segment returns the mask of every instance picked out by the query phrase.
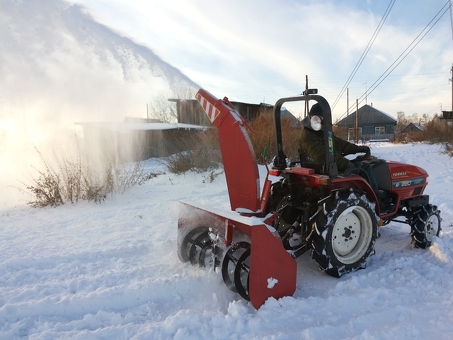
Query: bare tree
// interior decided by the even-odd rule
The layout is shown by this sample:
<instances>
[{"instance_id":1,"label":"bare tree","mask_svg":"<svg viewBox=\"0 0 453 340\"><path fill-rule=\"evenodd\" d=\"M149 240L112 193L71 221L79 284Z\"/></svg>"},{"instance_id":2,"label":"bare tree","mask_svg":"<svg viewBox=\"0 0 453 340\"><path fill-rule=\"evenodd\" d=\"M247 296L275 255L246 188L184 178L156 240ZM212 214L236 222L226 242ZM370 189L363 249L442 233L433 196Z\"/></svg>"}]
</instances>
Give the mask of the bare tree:
<instances>
[{"instance_id":1,"label":"bare tree","mask_svg":"<svg viewBox=\"0 0 453 340\"><path fill-rule=\"evenodd\" d=\"M403 111L399 111L398 113L397 111L397 124L395 129L397 133L399 133L411 122L410 118L406 117L405 113Z\"/></svg>"},{"instance_id":2,"label":"bare tree","mask_svg":"<svg viewBox=\"0 0 453 340\"><path fill-rule=\"evenodd\" d=\"M177 110L176 105L174 101L169 101L169 99L193 99L195 95L195 88L188 88L179 92L175 91L169 91L165 93L160 93L154 96L152 100L148 106L148 118L154 118L159 120L164 123L174 123L178 121Z\"/></svg>"},{"instance_id":3,"label":"bare tree","mask_svg":"<svg viewBox=\"0 0 453 340\"><path fill-rule=\"evenodd\" d=\"M154 96L152 100L148 106L148 118L152 118L157 119L164 123L172 123L177 122L177 112L175 103L167 100L172 97L165 93L161 93Z\"/></svg>"}]
</instances>

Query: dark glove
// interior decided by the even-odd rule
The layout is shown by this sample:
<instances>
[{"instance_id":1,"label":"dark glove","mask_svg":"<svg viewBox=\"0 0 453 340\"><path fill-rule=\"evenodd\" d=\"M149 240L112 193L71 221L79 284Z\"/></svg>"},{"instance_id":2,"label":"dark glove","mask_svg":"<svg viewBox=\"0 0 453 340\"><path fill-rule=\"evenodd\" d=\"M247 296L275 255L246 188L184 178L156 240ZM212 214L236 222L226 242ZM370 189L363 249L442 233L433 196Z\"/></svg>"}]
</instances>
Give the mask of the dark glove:
<instances>
[{"instance_id":1,"label":"dark glove","mask_svg":"<svg viewBox=\"0 0 453 340\"><path fill-rule=\"evenodd\" d=\"M370 148L367 146L359 146L357 150L358 150L357 153L365 153L365 155L361 156L357 156L355 160L356 162L359 161L359 162L362 161L367 160L371 155Z\"/></svg>"},{"instance_id":2,"label":"dark glove","mask_svg":"<svg viewBox=\"0 0 453 340\"><path fill-rule=\"evenodd\" d=\"M370 148L367 146L359 146L358 149L359 150L358 153L363 153L361 152L368 154L366 155L370 155Z\"/></svg>"}]
</instances>

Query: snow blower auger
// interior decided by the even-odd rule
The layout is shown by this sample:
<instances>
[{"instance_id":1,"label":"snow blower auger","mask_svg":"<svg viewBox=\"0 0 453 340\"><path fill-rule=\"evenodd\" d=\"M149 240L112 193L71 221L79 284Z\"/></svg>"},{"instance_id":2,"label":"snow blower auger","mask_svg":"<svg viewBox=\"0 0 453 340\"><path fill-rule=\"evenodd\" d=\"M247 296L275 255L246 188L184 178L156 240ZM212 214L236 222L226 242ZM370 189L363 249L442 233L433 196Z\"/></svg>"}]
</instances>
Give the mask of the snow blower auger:
<instances>
[{"instance_id":1,"label":"snow blower auger","mask_svg":"<svg viewBox=\"0 0 453 340\"><path fill-rule=\"evenodd\" d=\"M180 259L204 267L209 264L221 269L224 282L232 290L251 302L254 307L258 308L270 297L278 298L292 295L296 287L296 263L291 255L282 247L280 237L272 225L273 215L265 216L266 205L271 182L266 179L262 197L261 195L259 174L255 155L248 135L245 129L246 122L227 99L219 100L206 91L200 89L196 97L213 124L217 127L231 207L231 212L186 203L178 223L178 246Z\"/></svg>"},{"instance_id":2,"label":"snow blower auger","mask_svg":"<svg viewBox=\"0 0 453 340\"><path fill-rule=\"evenodd\" d=\"M374 247L378 234L378 227L394 221L408 224L411 229L410 234L414 248L428 248L441 229L440 212L435 205L429 204L429 196L423 194L427 184L428 173L417 166L377 159L367 153L351 161L369 163L380 191L376 193L370 185L368 175L363 173L360 166L345 173L338 173L333 151L334 139L332 131L331 112L328 102L313 89L300 96L284 98L277 101L273 109L276 145L276 155L264 181L264 186L261 193L257 162L246 128L246 122L227 99L219 100L201 88L195 96L211 121L217 127L230 201L231 212L184 202L178 222L178 254L181 260L201 267L212 266L220 270L226 286L253 304L257 309L270 297L279 298L292 295L296 288L297 267L295 259L309 250L321 269L331 276L338 277L350 272L365 268L368 257L374 253ZM324 140L325 163L321 165L313 162L303 155L296 161L288 161L283 150L280 111L283 103L295 101L317 102L322 110L321 116L312 116L309 124ZM268 174L278 176L280 180L272 184Z\"/></svg>"}]
</instances>

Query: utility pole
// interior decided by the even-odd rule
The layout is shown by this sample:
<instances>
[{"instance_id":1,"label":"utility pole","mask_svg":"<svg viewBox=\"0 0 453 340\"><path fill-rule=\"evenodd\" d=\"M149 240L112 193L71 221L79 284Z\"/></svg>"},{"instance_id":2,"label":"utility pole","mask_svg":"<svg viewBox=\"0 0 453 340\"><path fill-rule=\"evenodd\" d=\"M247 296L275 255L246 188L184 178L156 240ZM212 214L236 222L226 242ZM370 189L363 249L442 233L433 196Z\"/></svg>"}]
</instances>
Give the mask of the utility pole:
<instances>
[{"instance_id":1,"label":"utility pole","mask_svg":"<svg viewBox=\"0 0 453 340\"><path fill-rule=\"evenodd\" d=\"M359 120L358 115L358 99L356 99L356 109L355 126L355 143L358 144L359 137L358 135L359 129L358 127L359 123L358 125Z\"/></svg>"},{"instance_id":2,"label":"utility pole","mask_svg":"<svg viewBox=\"0 0 453 340\"><path fill-rule=\"evenodd\" d=\"M305 108L304 117L306 117L308 113L308 108L309 104L308 101L305 101ZM308 91L308 75L306 75L306 83L305 92L307 95Z\"/></svg>"},{"instance_id":3,"label":"utility pole","mask_svg":"<svg viewBox=\"0 0 453 340\"><path fill-rule=\"evenodd\" d=\"M347 88L347 116L349 116L349 88Z\"/></svg>"}]
</instances>

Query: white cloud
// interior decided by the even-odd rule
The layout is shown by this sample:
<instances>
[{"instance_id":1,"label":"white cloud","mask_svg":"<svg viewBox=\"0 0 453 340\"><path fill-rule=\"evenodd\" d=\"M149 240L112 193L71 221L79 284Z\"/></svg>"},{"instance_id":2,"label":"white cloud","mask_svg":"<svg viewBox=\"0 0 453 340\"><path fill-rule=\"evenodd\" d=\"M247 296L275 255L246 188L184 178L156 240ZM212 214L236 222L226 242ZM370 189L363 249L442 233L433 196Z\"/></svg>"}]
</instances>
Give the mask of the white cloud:
<instances>
[{"instance_id":1,"label":"white cloud","mask_svg":"<svg viewBox=\"0 0 453 340\"><path fill-rule=\"evenodd\" d=\"M382 55L377 54L376 56L375 54L375 58L380 61L385 63L386 61L387 63L387 59Z\"/></svg>"},{"instance_id":2,"label":"white cloud","mask_svg":"<svg viewBox=\"0 0 453 340\"><path fill-rule=\"evenodd\" d=\"M118 0L108 1L78 0L86 4L106 23L144 43L173 65L183 70L189 77L220 97L226 95L235 99L253 102L261 101L265 96L270 103L283 96L291 95L305 86L305 74L322 89L332 103L351 73L379 23L388 5L378 1L369 1L365 3L353 3L341 1L292 1L283 3L277 0L255 1L230 1L222 0L213 2L169 0L164 2L131 0L126 5ZM419 94L404 86L403 77L410 73L422 87L427 74L437 73L435 80L441 82L443 77L448 77L449 57L452 51L450 27L446 15L438 24L384 82L370 94L379 108L393 115L398 111L431 110L431 104L416 105ZM439 0L428 3L421 1L394 5L382 29L350 86L350 95L353 99L365 93L365 83L371 86L411 43L445 2ZM440 102L449 100L449 88L432 93L434 107ZM397 88L399 93L405 92L409 101L394 103L393 95L389 88ZM338 115L345 110L346 98L342 98L336 110ZM416 75L412 72L414 60L423 60ZM446 72L441 65L447 59Z\"/></svg>"}]
</instances>

